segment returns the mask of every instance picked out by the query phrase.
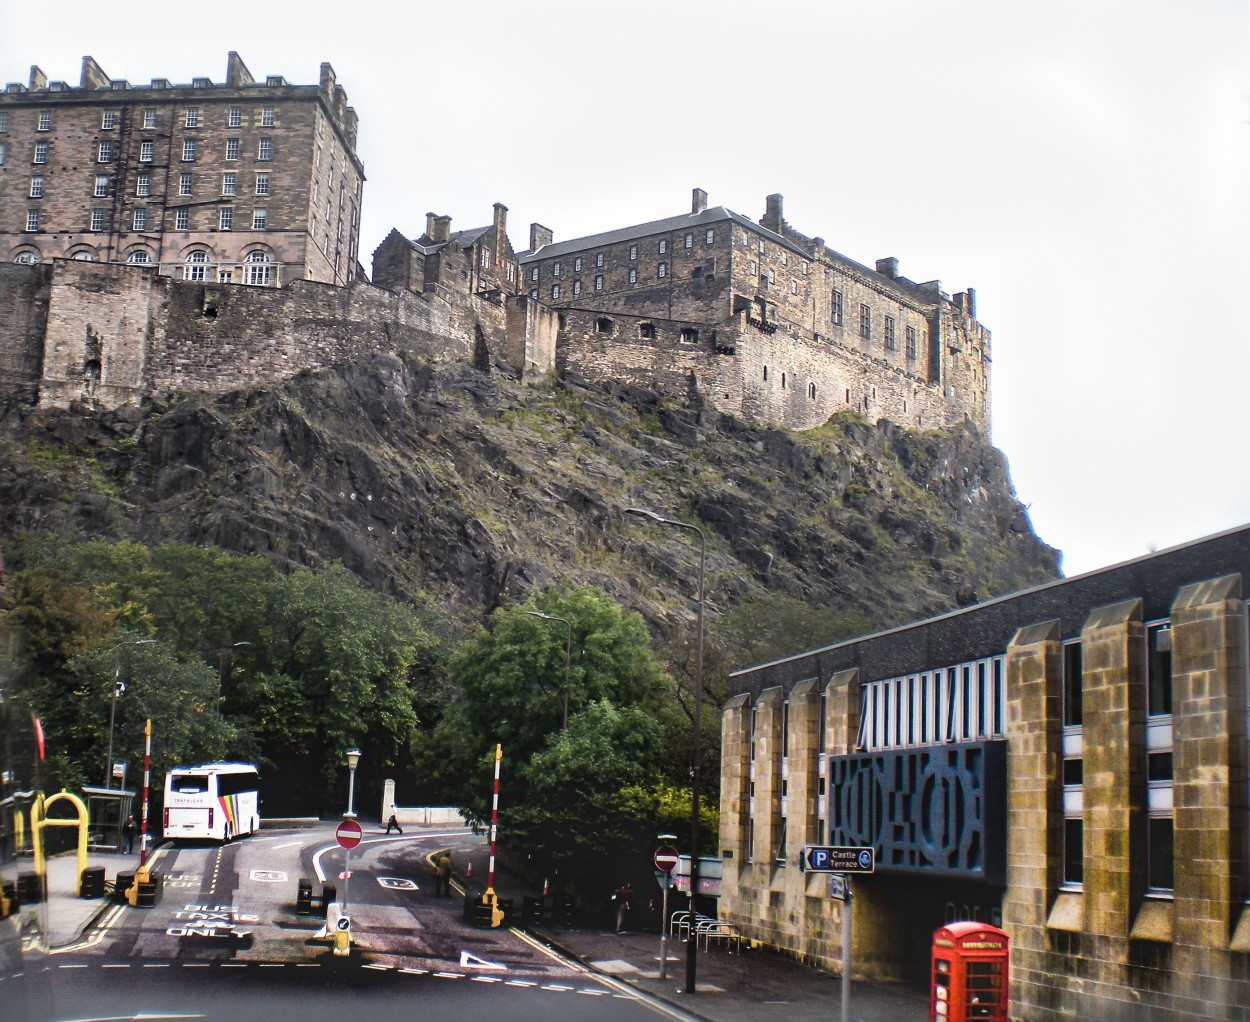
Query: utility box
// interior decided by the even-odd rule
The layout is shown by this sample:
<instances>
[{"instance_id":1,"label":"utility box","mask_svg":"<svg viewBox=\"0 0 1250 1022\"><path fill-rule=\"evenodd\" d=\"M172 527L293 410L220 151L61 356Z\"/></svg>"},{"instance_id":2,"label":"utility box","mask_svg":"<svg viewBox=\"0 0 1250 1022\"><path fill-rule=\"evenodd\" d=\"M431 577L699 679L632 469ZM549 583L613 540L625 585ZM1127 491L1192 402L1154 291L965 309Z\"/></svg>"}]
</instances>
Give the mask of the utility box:
<instances>
[{"instance_id":1,"label":"utility box","mask_svg":"<svg viewBox=\"0 0 1250 1022\"><path fill-rule=\"evenodd\" d=\"M996 927L972 921L953 922L935 931L932 938L930 1022L973 1022L977 1020L1008 1022L1009 939L1006 932Z\"/></svg>"}]
</instances>

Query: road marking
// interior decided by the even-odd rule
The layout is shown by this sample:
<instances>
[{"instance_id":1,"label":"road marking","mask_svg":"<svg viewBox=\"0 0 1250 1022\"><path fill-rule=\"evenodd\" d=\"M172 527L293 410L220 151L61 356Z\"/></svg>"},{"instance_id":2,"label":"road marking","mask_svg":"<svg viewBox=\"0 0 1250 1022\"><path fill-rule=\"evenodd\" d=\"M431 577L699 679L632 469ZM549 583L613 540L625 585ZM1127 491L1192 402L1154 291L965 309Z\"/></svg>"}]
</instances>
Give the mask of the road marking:
<instances>
[{"instance_id":1,"label":"road marking","mask_svg":"<svg viewBox=\"0 0 1250 1022\"><path fill-rule=\"evenodd\" d=\"M124 969L130 967L129 963L106 963L101 967L108 968Z\"/></svg>"},{"instance_id":2,"label":"road marking","mask_svg":"<svg viewBox=\"0 0 1250 1022\"><path fill-rule=\"evenodd\" d=\"M438 978L457 979L465 978L464 974L459 973L437 972L432 974L434 976Z\"/></svg>"},{"instance_id":3,"label":"road marking","mask_svg":"<svg viewBox=\"0 0 1250 1022\"><path fill-rule=\"evenodd\" d=\"M362 966L362 968L370 969L380 971L390 971L395 967L387 965L370 963Z\"/></svg>"},{"instance_id":4,"label":"road marking","mask_svg":"<svg viewBox=\"0 0 1250 1022\"><path fill-rule=\"evenodd\" d=\"M87 964L63 964L57 967L60 969L85 969L89 967Z\"/></svg>"},{"instance_id":5,"label":"road marking","mask_svg":"<svg viewBox=\"0 0 1250 1022\"><path fill-rule=\"evenodd\" d=\"M560 984L547 984L542 986L542 989L546 990L564 992L572 992L575 988L571 986Z\"/></svg>"},{"instance_id":6,"label":"road marking","mask_svg":"<svg viewBox=\"0 0 1250 1022\"><path fill-rule=\"evenodd\" d=\"M250 879L254 881L270 883L287 882L288 877L286 871L276 870L252 870L250 874Z\"/></svg>"},{"instance_id":7,"label":"road marking","mask_svg":"<svg viewBox=\"0 0 1250 1022\"><path fill-rule=\"evenodd\" d=\"M470 977L472 981L482 983L499 983L503 982L500 978L496 977L482 976L475 976Z\"/></svg>"},{"instance_id":8,"label":"road marking","mask_svg":"<svg viewBox=\"0 0 1250 1022\"><path fill-rule=\"evenodd\" d=\"M414 975L423 975L428 974L428 970L417 968L404 967L399 970L402 973Z\"/></svg>"},{"instance_id":9,"label":"road marking","mask_svg":"<svg viewBox=\"0 0 1250 1022\"><path fill-rule=\"evenodd\" d=\"M294 842L289 842L279 845L274 846L273 850L281 850L293 847L298 847L303 844L299 840Z\"/></svg>"},{"instance_id":10,"label":"road marking","mask_svg":"<svg viewBox=\"0 0 1250 1022\"><path fill-rule=\"evenodd\" d=\"M535 981L522 980L514 979L504 981L506 985L517 987L527 987L525 988L535 987L539 984Z\"/></svg>"},{"instance_id":11,"label":"road marking","mask_svg":"<svg viewBox=\"0 0 1250 1022\"><path fill-rule=\"evenodd\" d=\"M171 966L167 963L144 963L143 968L147 969L148 968L156 969L157 968L168 968Z\"/></svg>"},{"instance_id":12,"label":"road marking","mask_svg":"<svg viewBox=\"0 0 1250 1022\"><path fill-rule=\"evenodd\" d=\"M605 996L608 991L588 988L582 988L577 990L578 993L589 996Z\"/></svg>"},{"instance_id":13,"label":"road marking","mask_svg":"<svg viewBox=\"0 0 1250 1022\"><path fill-rule=\"evenodd\" d=\"M506 966L498 963L491 962L472 954L462 949L459 963L461 968L474 968L492 970L506 971Z\"/></svg>"},{"instance_id":14,"label":"road marking","mask_svg":"<svg viewBox=\"0 0 1250 1022\"><path fill-rule=\"evenodd\" d=\"M201 963L185 962L181 965L185 968L209 968L211 963Z\"/></svg>"},{"instance_id":15,"label":"road marking","mask_svg":"<svg viewBox=\"0 0 1250 1022\"><path fill-rule=\"evenodd\" d=\"M384 888L395 890L407 890L416 891L420 889L414 881L406 878L390 877L376 877L377 882Z\"/></svg>"}]
</instances>

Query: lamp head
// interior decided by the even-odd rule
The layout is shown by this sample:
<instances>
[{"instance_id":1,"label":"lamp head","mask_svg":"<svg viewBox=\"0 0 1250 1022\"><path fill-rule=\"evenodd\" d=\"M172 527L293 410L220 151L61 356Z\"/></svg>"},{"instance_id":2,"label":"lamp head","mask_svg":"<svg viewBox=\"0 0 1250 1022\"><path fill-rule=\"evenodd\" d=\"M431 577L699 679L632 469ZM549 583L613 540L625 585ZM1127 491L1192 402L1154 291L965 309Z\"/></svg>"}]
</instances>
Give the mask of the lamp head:
<instances>
[{"instance_id":1,"label":"lamp head","mask_svg":"<svg viewBox=\"0 0 1250 1022\"><path fill-rule=\"evenodd\" d=\"M630 507L625 509L626 513L649 519L658 522L664 522L669 521L652 510L642 508Z\"/></svg>"},{"instance_id":2,"label":"lamp head","mask_svg":"<svg viewBox=\"0 0 1250 1022\"><path fill-rule=\"evenodd\" d=\"M345 753L346 758L349 769L355 770L358 764L361 754L360 749L352 748Z\"/></svg>"}]
</instances>

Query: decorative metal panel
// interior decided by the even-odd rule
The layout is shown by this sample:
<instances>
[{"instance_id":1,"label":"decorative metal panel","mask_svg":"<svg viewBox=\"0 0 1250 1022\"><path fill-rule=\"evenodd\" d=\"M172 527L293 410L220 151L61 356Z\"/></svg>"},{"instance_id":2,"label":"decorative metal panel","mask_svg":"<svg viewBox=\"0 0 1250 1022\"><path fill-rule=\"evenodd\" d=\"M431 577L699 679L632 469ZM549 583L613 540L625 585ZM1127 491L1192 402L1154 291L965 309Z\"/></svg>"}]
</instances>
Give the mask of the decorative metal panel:
<instances>
[{"instance_id":1,"label":"decorative metal panel","mask_svg":"<svg viewBox=\"0 0 1250 1022\"><path fill-rule=\"evenodd\" d=\"M885 751L828 758L830 793L829 844L874 847L878 871L905 871L982 880L1002 887L1006 878L1006 742L1001 740Z\"/></svg>"}]
</instances>

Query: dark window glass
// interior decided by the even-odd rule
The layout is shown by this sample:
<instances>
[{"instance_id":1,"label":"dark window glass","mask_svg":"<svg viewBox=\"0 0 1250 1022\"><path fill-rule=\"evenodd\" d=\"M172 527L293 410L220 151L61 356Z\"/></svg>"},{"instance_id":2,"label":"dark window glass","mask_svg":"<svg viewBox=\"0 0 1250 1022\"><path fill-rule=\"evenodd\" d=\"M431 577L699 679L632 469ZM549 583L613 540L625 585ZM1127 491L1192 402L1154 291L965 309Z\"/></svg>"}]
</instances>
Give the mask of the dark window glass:
<instances>
[{"instance_id":1,"label":"dark window glass","mask_svg":"<svg viewBox=\"0 0 1250 1022\"><path fill-rule=\"evenodd\" d=\"M1151 817L1148 821L1148 886L1153 889L1170 890L1174 887L1173 832L1173 821L1171 817Z\"/></svg>"},{"instance_id":2,"label":"dark window glass","mask_svg":"<svg viewBox=\"0 0 1250 1022\"><path fill-rule=\"evenodd\" d=\"M1148 754L1148 781L1171 781L1173 777L1173 756L1170 751L1152 753Z\"/></svg>"},{"instance_id":3,"label":"dark window glass","mask_svg":"<svg viewBox=\"0 0 1250 1022\"><path fill-rule=\"evenodd\" d=\"M1069 818L1064 820L1063 877L1065 884L1083 884L1083 820L1079 818Z\"/></svg>"},{"instance_id":4,"label":"dark window glass","mask_svg":"<svg viewBox=\"0 0 1250 1022\"><path fill-rule=\"evenodd\" d=\"M174 776L171 786L174 791L182 793L198 793L208 791L208 776L201 774L183 774Z\"/></svg>"},{"instance_id":5,"label":"dark window glass","mask_svg":"<svg viewBox=\"0 0 1250 1022\"><path fill-rule=\"evenodd\" d=\"M1083 759L1065 759L1063 762L1063 784L1070 786L1083 784Z\"/></svg>"},{"instance_id":6,"label":"dark window glass","mask_svg":"<svg viewBox=\"0 0 1250 1022\"><path fill-rule=\"evenodd\" d=\"M1080 726L1083 722L1082 691L1082 649L1079 641L1063 645L1063 671L1064 689L1063 724L1069 726Z\"/></svg>"},{"instance_id":7,"label":"dark window glass","mask_svg":"<svg viewBox=\"0 0 1250 1022\"><path fill-rule=\"evenodd\" d=\"M1171 635L1168 623L1149 627L1147 634L1148 644L1149 715L1166 715L1172 713Z\"/></svg>"}]
</instances>

